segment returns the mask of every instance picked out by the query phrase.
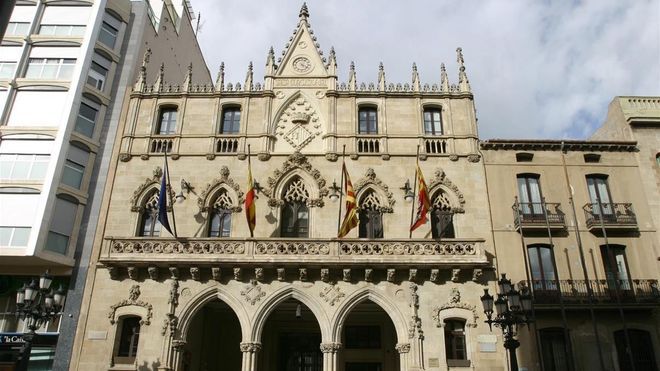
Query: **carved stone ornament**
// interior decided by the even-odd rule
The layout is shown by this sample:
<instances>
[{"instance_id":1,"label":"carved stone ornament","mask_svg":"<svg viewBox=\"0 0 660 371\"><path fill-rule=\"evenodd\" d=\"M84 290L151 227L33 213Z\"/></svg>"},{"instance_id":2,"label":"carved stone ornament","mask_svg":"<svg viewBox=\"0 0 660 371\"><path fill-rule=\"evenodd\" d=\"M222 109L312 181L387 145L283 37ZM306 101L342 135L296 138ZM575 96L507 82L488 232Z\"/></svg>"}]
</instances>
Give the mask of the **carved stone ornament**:
<instances>
[{"instance_id":1,"label":"carved stone ornament","mask_svg":"<svg viewBox=\"0 0 660 371\"><path fill-rule=\"evenodd\" d=\"M246 301L252 305L255 305L259 301L260 301L262 297L266 296L266 293L262 291L262 287L258 284L256 280L251 280L250 284L246 285L244 289L239 293L244 297Z\"/></svg>"},{"instance_id":2,"label":"carved stone ornament","mask_svg":"<svg viewBox=\"0 0 660 371\"><path fill-rule=\"evenodd\" d=\"M122 162L126 162L130 161L131 157L131 155L127 153L121 153L119 156L119 160Z\"/></svg>"},{"instance_id":3,"label":"carved stone ornament","mask_svg":"<svg viewBox=\"0 0 660 371\"><path fill-rule=\"evenodd\" d=\"M330 273L328 268L322 268L320 271L320 276L322 281L327 283L330 279Z\"/></svg>"},{"instance_id":4,"label":"carved stone ornament","mask_svg":"<svg viewBox=\"0 0 660 371\"><path fill-rule=\"evenodd\" d=\"M367 268L365 269L365 273L364 280L367 282L371 282L373 278L373 269L371 268Z\"/></svg>"},{"instance_id":5,"label":"carved stone ornament","mask_svg":"<svg viewBox=\"0 0 660 371\"><path fill-rule=\"evenodd\" d=\"M158 267L154 266L149 266L147 269L150 279L154 280L158 280L159 276Z\"/></svg>"},{"instance_id":6,"label":"carved stone ornament","mask_svg":"<svg viewBox=\"0 0 660 371\"><path fill-rule=\"evenodd\" d=\"M372 186L381 190L382 194L384 194L387 200L380 200L379 211L386 213L392 213L395 202L392 192L389 191L389 187L381 180L377 176L373 168L368 168L363 178L359 179L354 185L356 195L361 193L362 190L367 187Z\"/></svg>"},{"instance_id":7,"label":"carved stone ornament","mask_svg":"<svg viewBox=\"0 0 660 371\"><path fill-rule=\"evenodd\" d=\"M263 281L264 277L264 270L262 267L259 267L255 268L255 279L260 282Z\"/></svg>"},{"instance_id":8,"label":"carved stone ornament","mask_svg":"<svg viewBox=\"0 0 660 371\"><path fill-rule=\"evenodd\" d=\"M282 112L276 125L275 134L285 140L297 151L303 148L311 142L316 137L322 133L319 116L312 106L300 93L298 96L294 98Z\"/></svg>"},{"instance_id":9,"label":"carved stone ornament","mask_svg":"<svg viewBox=\"0 0 660 371\"><path fill-rule=\"evenodd\" d=\"M114 266L108 266L107 268L111 279L113 280L117 280L119 276L119 268L118 268Z\"/></svg>"},{"instance_id":10,"label":"carved stone ornament","mask_svg":"<svg viewBox=\"0 0 660 371\"><path fill-rule=\"evenodd\" d=\"M318 198L314 199L311 198L307 200L308 206L312 207L317 206L322 207L324 203L323 199L330 193L326 187L326 181L322 176L319 170L314 168L308 161L307 157L298 152L295 152L289 156L280 169L276 169L273 173L267 180L267 186L264 191L268 198L268 205L272 207L280 206L283 202L275 192L277 185L281 180L285 176L294 170L299 169L307 173L315 180L318 190Z\"/></svg>"},{"instance_id":11,"label":"carved stone ornament","mask_svg":"<svg viewBox=\"0 0 660 371\"><path fill-rule=\"evenodd\" d=\"M320 349L322 353L335 353L339 351L342 347L342 343L321 343L320 345Z\"/></svg>"},{"instance_id":12,"label":"carved stone ornament","mask_svg":"<svg viewBox=\"0 0 660 371\"><path fill-rule=\"evenodd\" d=\"M396 274L396 270L394 269L387 269L387 273L386 277L388 282L394 282Z\"/></svg>"},{"instance_id":13,"label":"carved stone ornament","mask_svg":"<svg viewBox=\"0 0 660 371\"><path fill-rule=\"evenodd\" d=\"M242 278L242 268L238 267L234 267L236 268L233 268L233 272L234 278L235 280L240 281Z\"/></svg>"},{"instance_id":14,"label":"carved stone ornament","mask_svg":"<svg viewBox=\"0 0 660 371\"><path fill-rule=\"evenodd\" d=\"M241 352L246 353L256 353L261 350L261 346L262 347L260 343L252 342L250 343L240 343L240 348Z\"/></svg>"},{"instance_id":15,"label":"carved stone ornament","mask_svg":"<svg viewBox=\"0 0 660 371\"><path fill-rule=\"evenodd\" d=\"M410 305L413 313L411 319L409 326L408 332L408 337L411 339L417 336L420 340L424 340L424 334L422 328L422 323L418 313L419 309L419 301L418 286L414 283L410 283L411 298Z\"/></svg>"},{"instance_id":16,"label":"carved stone ornament","mask_svg":"<svg viewBox=\"0 0 660 371\"><path fill-rule=\"evenodd\" d=\"M133 266L129 266L128 268L127 266L127 272L130 279L134 280L138 280L139 276L139 270L138 268Z\"/></svg>"},{"instance_id":17,"label":"carved stone ornament","mask_svg":"<svg viewBox=\"0 0 660 371\"><path fill-rule=\"evenodd\" d=\"M435 282L437 282L439 279L440 270L438 269L431 269L430 276L430 281Z\"/></svg>"},{"instance_id":18,"label":"carved stone ornament","mask_svg":"<svg viewBox=\"0 0 660 371\"><path fill-rule=\"evenodd\" d=\"M201 212L208 212L212 207L210 197L213 196L218 188L224 186L234 190L239 199L235 201L230 209L233 212L241 212L242 209L240 205L244 204L244 193L240 190L240 186L230 177L230 172L228 166L222 166L220 170L220 177L215 179L206 185L205 189L202 191L197 200L198 207Z\"/></svg>"},{"instance_id":19,"label":"carved stone ornament","mask_svg":"<svg viewBox=\"0 0 660 371\"><path fill-rule=\"evenodd\" d=\"M285 268L277 268L277 277L278 281L285 281L286 277L286 272Z\"/></svg>"},{"instance_id":20,"label":"carved stone ornament","mask_svg":"<svg viewBox=\"0 0 660 371\"><path fill-rule=\"evenodd\" d=\"M409 353L411 348L411 347L410 343L398 343L397 345L396 343L395 349L396 349L398 353Z\"/></svg>"},{"instance_id":21,"label":"carved stone ornament","mask_svg":"<svg viewBox=\"0 0 660 371\"><path fill-rule=\"evenodd\" d=\"M198 281L200 280L200 276L201 276L199 267L190 267L190 273L193 280Z\"/></svg>"},{"instance_id":22,"label":"carved stone ornament","mask_svg":"<svg viewBox=\"0 0 660 371\"><path fill-rule=\"evenodd\" d=\"M146 318L141 318L140 323L142 325L149 325L153 316L153 309L152 305L148 303L138 299L140 295L140 290L139 285L133 285L129 290L129 294L128 299L123 300L111 306L108 315L111 324L116 324L116 319L115 317L117 309L126 306L139 306L144 308L147 310L147 314Z\"/></svg>"},{"instance_id":23,"label":"carved stone ornament","mask_svg":"<svg viewBox=\"0 0 660 371\"><path fill-rule=\"evenodd\" d=\"M322 298L331 306L333 306L341 300L345 295L337 285L333 284L329 284L322 289L319 295Z\"/></svg>"},{"instance_id":24,"label":"carved stone ornament","mask_svg":"<svg viewBox=\"0 0 660 371\"><path fill-rule=\"evenodd\" d=\"M347 269L343 269L343 281L348 282L352 281L351 280L351 269L349 268L345 268Z\"/></svg>"},{"instance_id":25,"label":"carved stone ornament","mask_svg":"<svg viewBox=\"0 0 660 371\"><path fill-rule=\"evenodd\" d=\"M143 196L151 187L158 188L160 179L162 175L162 169L159 167L154 167L152 178L145 178L145 181L137 187L134 191L132 196L130 200L131 207L131 211L135 212L139 212L143 211L144 205L140 205L140 201ZM171 211L171 206L173 203L175 198L175 194L171 187L168 187L168 211Z\"/></svg>"},{"instance_id":26,"label":"carved stone ornament","mask_svg":"<svg viewBox=\"0 0 660 371\"><path fill-rule=\"evenodd\" d=\"M174 334L178 325L178 317L175 315L171 313L166 313L166 317L163 322L163 324L161 330L161 335L165 335L168 331L172 334Z\"/></svg>"},{"instance_id":27,"label":"carved stone ornament","mask_svg":"<svg viewBox=\"0 0 660 371\"><path fill-rule=\"evenodd\" d=\"M179 302L179 291L178 293L179 285L179 281L177 280L173 280L171 284L171 288L169 293L168 304L170 304L175 307L177 307Z\"/></svg>"},{"instance_id":28,"label":"carved stone ornament","mask_svg":"<svg viewBox=\"0 0 660 371\"><path fill-rule=\"evenodd\" d=\"M459 205L453 205L452 211L456 213L464 213L465 201L465 197L456 185L452 181L448 179L444 171L440 167L435 171L434 176L428 184L428 189L432 191L431 193L435 193L435 188L441 186L452 191L455 195L458 200Z\"/></svg>"},{"instance_id":29,"label":"carved stone ornament","mask_svg":"<svg viewBox=\"0 0 660 371\"><path fill-rule=\"evenodd\" d=\"M180 279L179 278L179 271L177 267L169 267L169 268L171 279L176 280Z\"/></svg>"},{"instance_id":30,"label":"carved stone ornament","mask_svg":"<svg viewBox=\"0 0 660 371\"><path fill-rule=\"evenodd\" d=\"M482 157L478 154L473 154L475 153L467 155L467 158L469 162L476 163L480 161L480 157Z\"/></svg>"},{"instance_id":31,"label":"carved stone ornament","mask_svg":"<svg viewBox=\"0 0 660 371\"><path fill-rule=\"evenodd\" d=\"M460 292L458 288L452 288L449 295L448 302L440 306L436 307L432 310L432 318L436 323L436 327L442 327L443 323L443 319L441 316L441 312L448 309L455 308L464 309L472 312L473 318L471 323L465 324L470 327L477 327L477 322L479 317L475 306L465 303L461 302L461 296Z\"/></svg>"},{"instance_id":32,"label":"carved stone ornament","mask_svg":"<svg viewBox=\"0 0 660 371\"><path fill-rule=\"evenodd\" d=\"M451 280L453 282L457 282L459 281L459 277L461 270L462 269L456 268L454 269L452 269L452 273Z\"/></svg>"},{"instance_id":33,"label":"carved stone ornament","mask_svg":"<svg viewBox=\"0 0 660 371\"><path fill-rule=\"evenodd\" d=\"M211 270L211 274L213 279L217 281L219 281L221 278L221 268L219 267L212 267Z\"/></svg>"},{"instance_id":34,"label":"carved stone ornament","mask_svg":"<svg viewBox=\"0 0 660 371\"><path fill-rule=\"evenodd\" d=\"M307 281L308 277L308 275L307 268L300 268L299 271L299 277L300 281Z\"/></svg>"},{"instance_id":35,"label":"carved stone ornament","mask_svg":"<svg viewBox=\"0 0 660 371\"><path fill-rule=\"evenodd\" d=\"M481 283L482 275L483 277L483 272L481 268L474 268L472 277L472 281L476 283Z\"/></svg>"}]
</instances>

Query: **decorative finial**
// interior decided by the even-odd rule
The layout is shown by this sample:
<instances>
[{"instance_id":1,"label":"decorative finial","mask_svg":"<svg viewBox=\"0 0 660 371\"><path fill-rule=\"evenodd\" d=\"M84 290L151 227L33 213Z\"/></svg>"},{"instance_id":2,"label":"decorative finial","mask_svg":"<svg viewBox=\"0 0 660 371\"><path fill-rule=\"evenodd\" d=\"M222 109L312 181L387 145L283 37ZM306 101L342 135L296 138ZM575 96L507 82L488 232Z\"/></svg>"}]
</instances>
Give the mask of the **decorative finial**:
<instances>
[{"instance_id":1,"label":"decorative finial","mask_svg":"<svg viewBox=\"0 0 660 371\"><path fill-rule=\"evenodd\" d=\"M151 48L147 48L143 56L142 66L146 66L149 63L150 57L152 53Z\"/></svg>"},{"instance_id":2,"label":"decorative finial","mask_svg":"<svg viewBox=\"0 0 660 371\"><path fill-rule=\"evenodd\" d=\"M413 90L417 92L420 91L420 83L419 76L416 64L417 63L413 62L412 69L412 80Z\"/></svg>"},{"instance_id":3,"label":"decorative finial","mask_svg":"<svg viewBox=\"0 0 660 371\"><path fill-rule=\"evenodd\" d=\"M154 85L155 85L155 90L159 92L162 91L164 84L164 63L161 63L161 64L159 68L159 73L156 81Z\"/></svg>"},{"instance_id":4,"label":"decorative finial","mask_svg":"<svg viewBox=\"0 0 660 371\"><path fill-rule=\"evenodd\" d=\"M443 92L449 92L449 84L448 77L444 63L441 63L441 89L439 89Z\"/></svg>"},{"instance_id":5,"label":"decorative finial","mask_svg":"<svg viewBox=\"0 0 660 371\"><path fill-rule=\"evenodd\" d=\"M458 47L456 51L457 51L457 61L459 64L459 88L461 92L470 92L471 89L469 83L466 72L465 71L464 60L462 52L462 48Z\"/></svg>"},{"instance_id":6,"label":"decorative finial","mask_svg":"<svg viewBox=\"0 0 660 371\"><path fill-rule=\"evenodd\" d=\"M225 67L224 62L221 62L217 76L215 88L216 89L214 90L218 92L223 90L224 88L224 81L225 73L224 71Z\"/></svg>"},{"instance_id":7,"label":"decorative finial","mask_svg":"<svg viewBox=\"0 0 660 371\"><path fill-rule=\"evenodd\" d=\"M193 69L192 62L188 64L187 70L187 74L183 85L184 91L190 91L192 87L192 71Z\"/></svg>"},{"instance_id":8,"label":"decorative finial","mask_svg":"<svg viewBox=\"0 0 660 371\"><path fill-rule=\"evenodd\" d=\"M380 62L379 65L378 81L378 85L379 91L385 91L385 87L386 85L384 67L383 62Z\"/></svg>"},{"instance_id":9,"label":"decorative finial","mask_svg":"<svg viewBox=\"0 0 660 371\"><path fill-rule=\"evenodd\" d=\"M349 67L351 72L355 72L355 65L354 61L351 61L351 62Z\"/></svg>"},{"instance_id":10,"label":"decorative finial","mask_svg":"<svg viewBox=\"0 0 660 371\"><path fill-rule=\"evenodd\" d=\"M417 73L417 67L415 62L413 62L412 67L413 73Z\"/></svg>"},{"instance_id":11,"label":"decorative finial","mask_svg":"<svg viewBox=\"0 0 660 371\"><path fill-rule=\"evenodd\" d=\"M384 70L384 66L382 60L379 64L379 72L383 72Z\"/></svg>"},{"instance_id":12,"label":"decorative finial","mask_svg":"<svg viewBox=\"0 0 660 371\"><path fill-rule=\"evenodd\" d=\"M459 46L456 50L457 54L457 62L458 62L460 67L463 67L464 65L464 60L462 52L462 48L460 47Z\"/></svg>"},{"instance_id":13,"label":"decorative finial","mask_svg":"<svg viewBox=\"0 0 660 371\"><path fill-rule=\"evenodd\" d=\"M267 75L271 75L275 73L276 67L275 63L274 50L272 46L271 46L268 53L266 64L266 68L265 73Z\"/></svg>"},{"instance_id":14,"label":"decorative finial","mask_svg":"<svg viewBox=\"0 0 660 371\"><path fill-rule=\"evenodd\" d=\"M329 54L327 65L329 75L335 75L336 73L336 69L337 65L336 60L336 56L335 52L334 47L331 47Z\"/></svg>"},{"instance_id":15,"label":"decorative finial","mask_svg":"<svg viewBox=\"0 0 660 371\"><path fill-rule=\"evenodd\" d=\"M306 2L304 2L299 13L299 18L308 18L309 16L309 11Z\"/></svg>"},{"instance_id":16,"label":"decorative finial","mask_svg":"<svg viewBox=\"0 0 660 371\"><path fill-rule=\"evenodd\" d=\"M250 61L248 66L248 70L246 76L245 84L244 87L246 91L251 91L253 87L253 65L252 61Z\"/></svg>"},{"instance_id":17,"label":"decorative finial","mask_svg":"<svg viewBox=\"0 0 660 371\"><path fill-rule=\"evenodd\" d=\"M350 92L351 91L355 91L356 89L356 84L357 86L356 80L355 65L353 61L351 61L349 69L349 81L348 83Z\"/></svg>"}]
</instances>

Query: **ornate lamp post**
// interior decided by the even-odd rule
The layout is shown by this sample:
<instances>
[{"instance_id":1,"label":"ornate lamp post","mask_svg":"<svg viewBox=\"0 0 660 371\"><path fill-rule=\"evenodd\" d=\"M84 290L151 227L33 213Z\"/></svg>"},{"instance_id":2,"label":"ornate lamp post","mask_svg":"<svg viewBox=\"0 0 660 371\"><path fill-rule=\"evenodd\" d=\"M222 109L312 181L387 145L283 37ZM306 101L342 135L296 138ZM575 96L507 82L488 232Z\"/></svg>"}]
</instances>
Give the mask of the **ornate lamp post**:
<instances>
[{"instance_id":1,"label":"ornate lamp post","mask_svg":"<svg viewBox=\"0 0 660 371\"><path fill-rule=\"evenodd\" d=\"M43 324L59 315L65 300L65 292L61 286L55 291L51 290L52 278L47 271L38 278L38 281L33 278L29 284L24 284L22 288L17 290L16 303L17 308L16 313L17 318L24 319L29 331L22 336L25 343L19 359L17 370L27 370L33 341L36 336L36 330L40 328Z\"/></svg>"},{"instance_id":2,"label":"ornate lamp post","mask_svg":"<svg viewBox=\"0 0 660 371\"><path fill-rule=\"evenodd\" d=\"M484 289L484 295L480 298L487 318L485 322L488 323L491 330L493 324L502 329L504 340L504 347L509 351L510 365L511 371L518 371L518 366L516 354L516 350L520 344L516 337L518 325L527 324L532 322L530 315L532 307L532 298L527 289L523 289L523 293L518 292L511 284L511 280L507 279L505 274L502 274L500 280L498 281L499 293L496 300L488 293L488 289ZM495 316L493 316L493 307L495 310Z\"/></svg>"}]
</instances>

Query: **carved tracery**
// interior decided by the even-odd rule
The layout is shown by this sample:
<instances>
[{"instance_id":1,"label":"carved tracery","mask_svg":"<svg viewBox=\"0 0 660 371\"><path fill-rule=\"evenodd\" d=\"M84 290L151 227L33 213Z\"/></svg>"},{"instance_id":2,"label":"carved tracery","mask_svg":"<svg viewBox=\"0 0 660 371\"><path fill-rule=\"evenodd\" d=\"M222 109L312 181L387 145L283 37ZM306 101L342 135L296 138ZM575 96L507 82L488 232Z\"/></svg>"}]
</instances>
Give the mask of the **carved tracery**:
<instances>
[{"instance_id":1,"label":"carved tracery","mask_svg":"<svg viewBox=\"0 0 660 371\"><path fill-rule=\"evenodd\" d=\"M268 205L272 207L277 207L282 205L283 201L280 197L280 194L276 194L279 185L289 180L291 173L298 170L304 173L304 175L315 182L317 191L309 187L309 183L304 186L308 197L306 203L309 207L322 207L324 204L323 198L328 195L329 191L326 187L326 181L321 175L320 171L314 168L308 161L307 157L298 152L295 152L289 156L280 169L276 169L273 173L267 180L267 187L262 191L268 196ZM303 181L302 177L297 177Z\"/></svg>"},{"instance_id":2,"label":"carved tracery","mask_svg":"<svg viewBox=\"0 0 660 371\"><path fill-rule=\"evenodd\" d=\"M355 184L355 190L358 195L364 192L370 192L365 195L360 197L361 202L360 203L359 208L364 209L363 205L371 207L377 202L378 206L378 210L384 213L392 213L395 202L393 195L389 190L389 187L381 180L377 177L375 171L370 167L366 172L364 177L358 180ZM371 188L368 191L367 188Z\"/></svg>"},{"instance_id":3,"label":"carved tracery","mask_svg":"<svg viewBox=\"0 0 660 371\"><path fill-rule=\"evenodd\" d=\"M301 178L296 178L289 183L283 195L283 199L288 202L306 202L309 198L309 193L304 182Z\"/></svg>"},{"instance_id":4,"label":"carved tracery","mask_svg":"<svg viewBox=\"0 0 660 371\"><path fill-rule=\"evenodd\" d=\"M464 213L465 201L465 197L457 186L449 179L447 177L444 171L439 167L435 172L433 177L429 183L428 186L434 196L433 205L435 207L439 207L444 211L448 211L450 210L455 213ZM456 201L452 202L452 198L449 192L453 193Z\"/></svg>"},{"instance_id":5,"label":"carved tracery","mask_svg":"<svg viewBox=\"0 0 660 371\"><path fill-rule=\"evenodd\" d=\"M223 209L232 211L233 212L239 212L242 210L240 205L242 205L244 201L244 194L240 189L239 185L230 176L230 172L227 166L223 166L220 171L220 177L207 184L197 200L198 206L201 212L208 212L211 208L215 208L220 205L224 206ZM222 204L217 204L219 200ZM235 195L232 195L232 190Z\"/></svg>"},{"instance_id":6,"label":"carved tracery","mask_svg":"<svg viewBox=\"0 0 660 371\"><path fill-rule=\"evenodd\" d=\"M144 211L146 206L152 202L154 188L157 197L159 192L158 193L159 182L162 176L162 170L159 166L153 169L153 174L151 178L145 178L144 182L135 189L130 200L131 207L131 211L136 212L140 212ZM174 192L171 187L168 187L168 211L171 210L171 206L175 197ZM157 205L158 198L156 198L156 203Z\"/></svg>"}]
</instances>

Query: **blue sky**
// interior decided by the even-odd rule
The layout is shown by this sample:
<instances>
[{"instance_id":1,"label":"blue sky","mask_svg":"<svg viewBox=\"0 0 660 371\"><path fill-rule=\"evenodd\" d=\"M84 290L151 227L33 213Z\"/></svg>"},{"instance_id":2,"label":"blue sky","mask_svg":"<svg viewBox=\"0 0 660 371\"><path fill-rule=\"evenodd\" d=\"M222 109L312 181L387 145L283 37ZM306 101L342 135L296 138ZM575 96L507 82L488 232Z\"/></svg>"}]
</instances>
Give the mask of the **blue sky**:
<instances>
[{"instance_id":1,"label":"blue sky","mask_svg":"<svg viewBox=\"0 0 660 371\"><path fill-rule=\"evenodd\" d=\"M446 63L451 83L458 82L455 48L462 46L469 80L474 92L481 138L588 138L603 121L610 101L617 95L660 95L660 0L529 1L525 0L478 0L459 1L431 0L397 1L374 0L312 0L308 2L311 24L325 55L333 45L337 54L339 80L347 81L349 63L355 60L358 82L376 82L379 62L383 61L388 83L409 83L411 79L411 64L416 61L422 83L440 83L440 63ZM282 50L297 22L301 1L192 0L194 10L201 13L199 40L211 73L214 77L222 60L226 66L226 79L234 83L243 82L249 61L254 61L256 82L262 80L268 47L273 46L278 56Z\"/></svg>"}]
</instances>

